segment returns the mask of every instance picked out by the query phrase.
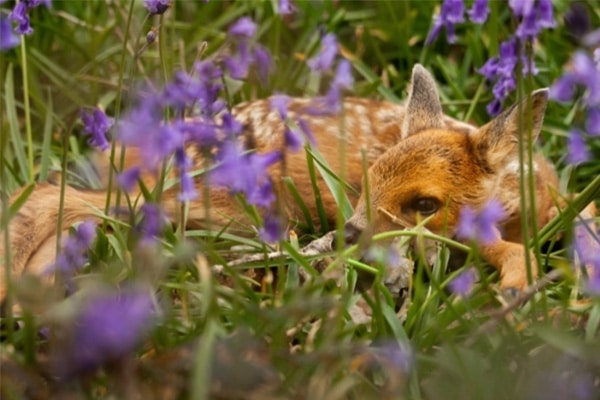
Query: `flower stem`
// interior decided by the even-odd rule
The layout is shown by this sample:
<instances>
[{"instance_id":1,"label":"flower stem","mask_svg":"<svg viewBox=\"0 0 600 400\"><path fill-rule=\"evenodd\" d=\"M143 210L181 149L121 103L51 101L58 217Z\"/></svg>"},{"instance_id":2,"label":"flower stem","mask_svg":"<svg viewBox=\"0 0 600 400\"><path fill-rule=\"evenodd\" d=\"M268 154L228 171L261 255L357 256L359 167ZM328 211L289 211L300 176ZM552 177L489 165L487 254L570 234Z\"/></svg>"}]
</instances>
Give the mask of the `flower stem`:
<instances>
[{"instance_id":1,"label":"flower stem","mask_svg":"<svg viewBox=\"0 0 600 400\"><path fill-rule=\"evenodd\" d=\"M27 141L28 167L27 176L29 182L33 182L34 178L33 142L32 133L30 103L29 98L28 75L28 67L26 48L26 41L24 35L23 36L20 45L23 91L25 119L25 122Z\"/></svg>"},{"instance_id":2,"label":"flower stem","mask_svg":"<svg viewBox=\"0 0 600 400\"><path fill-rule=\"evenodd\" d=\"M127 52L127 47L133 12L135 1L133 0L130 3L124 37L122 46L117 88L115 102L115 112L114 117L117 122L119 115L121 106L123 82L125 67L125 59ZM104 213L108 215L110 210L111 198L115 168L114 159L115 161L116 148L117 144L115 140L111 140L110 161L110 165L108 178L107 193ZM123 169L125 153L125 147L122 145L120 161L119 172ZM118 207L119 190L117 187L117 203L116 207ZM104 224L106 224L107 220L104 220Z\"/></svg>"}]
</instances>

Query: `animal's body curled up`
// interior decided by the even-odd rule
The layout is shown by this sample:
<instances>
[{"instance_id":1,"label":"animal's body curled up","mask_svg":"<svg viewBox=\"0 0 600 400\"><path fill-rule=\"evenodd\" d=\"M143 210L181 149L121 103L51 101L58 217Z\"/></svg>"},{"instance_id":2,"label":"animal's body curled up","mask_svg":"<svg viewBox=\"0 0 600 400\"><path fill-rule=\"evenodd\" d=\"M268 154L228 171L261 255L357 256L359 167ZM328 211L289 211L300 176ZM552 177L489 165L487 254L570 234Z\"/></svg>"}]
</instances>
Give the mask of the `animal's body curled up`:
<instances>
[{"instance_id":1,"label":"animal's body curled up","mask_svg":"<svg viewBox=\"0 0 600 400\"><path fill-rule=\"evenodd\" d=\"M422 217L429 217L428 230L453 237L462 206L480 209L492 199L499 201L505 209L506 218L499 223L497 241L481 248L483 258L501 271L501 287L523 288L527 283L525 256L527 250L522 246L519 179L519 124L526 102L513 106L479 129L443 115L435 81L424 68L419 65L414 67L409 98L404 105L365 99L345 98L341 115L333 116L303 114L310 101L305 99L292 99L288 106L291 119L302 114L315 139L315 145L333 171L343 177L353 188L360 190L363 185L363 153L368 165L369 205L364 190L359 198L352 190L347 192L356 209L346 225L346 240L353 243L364 232L375 233L399 228L383 210L412 225ZM16 277L25 273L40 274L54 256L60 193L60 187L39 183L9 224L12 275ZM266 99L240 105L233 110L234 116L244 127L245 144L260 153L284 147L284 124ZM304 151L284 154L285 169L281 169L281 162L271 167L269 171L285 217L291 221L303 219L304 213L282 183L282 171L292 179L314 222L320 222ZM197 179L197 192L209 195L209 216L203 198L191 203L187 219L189 226L222 226L241 231L248 222L242 209L226 189L202 188L202 179ZM552 191L557 184L557 176L552 166L540 155L535 155L533 161L536 207L527 213L535 213L538 226L544 225L555 213ZM105 208L106 193L66 188L62 226L66 229L73 224L98 215L96 210ZM547 102L547 90L538 90L531 95L530 132L534 141L540 131ZM331 221L336 219L337 205L324 180L319 177L318 184L327 218ZM176 223L180 206L174 188L163 193L162 200L166 213ZM6 296L5 272L0 270L0 300ZM135 149L127 149L127 163L134 163L138 155ZM0 262L4 262L4 239L0 243ZM344 160L340 156L339 146L343 140ZM367 218L367 210L371 210L371 218Z\"/></svg>"}]
</instances>

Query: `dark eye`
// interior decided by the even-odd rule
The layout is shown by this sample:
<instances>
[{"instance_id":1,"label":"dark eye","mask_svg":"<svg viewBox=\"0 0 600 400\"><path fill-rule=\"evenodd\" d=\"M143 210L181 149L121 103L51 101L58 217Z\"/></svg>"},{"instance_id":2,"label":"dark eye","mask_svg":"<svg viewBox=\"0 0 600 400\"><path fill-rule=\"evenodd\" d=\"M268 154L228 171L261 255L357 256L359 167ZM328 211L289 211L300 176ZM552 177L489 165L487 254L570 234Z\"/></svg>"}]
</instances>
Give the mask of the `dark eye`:
<instances>
[{"instance_id":1,"label":"dark eye","mask_svg":"<svg viewBox=\"0 0 600 400\"><path fill-rule=\"evenodd\" d=\"M423 215L429 215L433 214L438 211L440 202L436 199L432 198L417 198L413 203L412 207L411 207L414 211L419 213Z\"/></svg>"}]
</instances>

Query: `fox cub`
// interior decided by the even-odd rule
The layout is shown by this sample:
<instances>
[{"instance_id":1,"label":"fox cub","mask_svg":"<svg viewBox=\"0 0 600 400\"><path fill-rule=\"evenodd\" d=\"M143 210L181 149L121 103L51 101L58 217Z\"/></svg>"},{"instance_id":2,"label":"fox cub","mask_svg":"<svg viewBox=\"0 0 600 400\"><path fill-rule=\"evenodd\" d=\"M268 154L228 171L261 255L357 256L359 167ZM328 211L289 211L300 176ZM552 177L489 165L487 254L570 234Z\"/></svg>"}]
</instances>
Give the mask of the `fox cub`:
<instances>
[{"instance_id":1,"label":"fox cub","mask_svg":"<svg viewBox=\"0 0 600 400\"><path fill-rule=\"evenodd\" d=\"M505 218L498 227L496 242L481 247L482 257L501 272L501 287L521 289L527 285L526 249L522 244L519 180L519 123L525 104L514 105L480 129L443 115L435 80L420 64L413 69L409 99L402 105L367 99L345 98L341 116L311 115L306 112L311 101L305 99L293 99L288 106L292 119L302 114L315 138L316 146L334 172L341 175L356 192L348 191L348 196L355 206L354 214L345 224L345 236L348 243L356 242L362 234L371 234L399 228L398 224L413 225L428 217L427 228L433 232L453 237L461 208L467 205L477 211L494 198L505 208ZM9 230L12 275L40 274L54 258L60 192L59 187L39 183L10 223ZM284 125L265 99L236 106L234 116L244 127L244 136L251 149L260 152L283 148ZM190 226L214 228L227 225L229 229L242 231L247 222L244 211L225 189L209 188L210 209L208 216L202 199L190 204L188 222ZM541 155L535 154L533 161L536 207L526 212L536 214L535 220L541 228L555 213L553 191L558 182L555 170ZM77 222L90 218L98 220L98 210L103 209L106 201L106 192L83 191L67 187L62 218L65 229ZM285 172L294 182L315 223L320 220L307 166L306 153L301 152L284 154ZM285 215L292 224L305 215L281 182L282 168L276 165L269 170ZM534 141L540 132L548 96L548 90L538 90L531 94L531 134ZM319 178L318 184L327 217L335 222L337 205L325 182ZM161 196L166 213L175 224L180 207L174 190L168 190ZM0 271L0 301L6 296L5 271ZM135 149L127 149L127 163L140 163ZM363 153L369 166L368 179L363 180ZM343 139L346 159L341 160L339 146ZM0 241L0 263L4 263L4 242ZM368 204L365 189L357 196L366 180L369 186ZM196 183L198 193L204 193L201 180Z\"/></svg>"}]
</instances>

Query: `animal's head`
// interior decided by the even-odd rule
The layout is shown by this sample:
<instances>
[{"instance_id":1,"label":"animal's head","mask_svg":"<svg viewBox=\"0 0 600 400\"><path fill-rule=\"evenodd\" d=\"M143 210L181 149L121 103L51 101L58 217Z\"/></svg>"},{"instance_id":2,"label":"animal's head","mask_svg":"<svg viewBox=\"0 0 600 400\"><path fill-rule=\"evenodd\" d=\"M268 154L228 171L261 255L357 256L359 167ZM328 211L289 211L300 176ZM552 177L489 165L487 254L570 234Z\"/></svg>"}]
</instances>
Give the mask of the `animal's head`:
<instances>
[{"instance_id":1,"label":"animal's head","mask_svg":"<svg viewBox=\"0 0 600 400\"><path fill-rule=\"evenodd\" d=\"M420 220L430 217L427 227L433 232L451 234L457 224L461 208L466 205L476 209L482 206L501 189L502 178L508 169L518 172L519 144L520 132L530 132L534 141L540 131L547 102L547 90L536 90L531 97L531 122L527 125L527 101L514 105L481 128L463 129L448 126L445 122L435 82L429 73L420 65L416 65L413 70L411 91L406 105L406 113L402 129L402 139L376 161L368 171L368 185L364 185L362 193L353 215L346 224L346 241L353 244L365 229L369 228L369 232L376 233L414 225Z\"/></svg>"}]
</instances>

